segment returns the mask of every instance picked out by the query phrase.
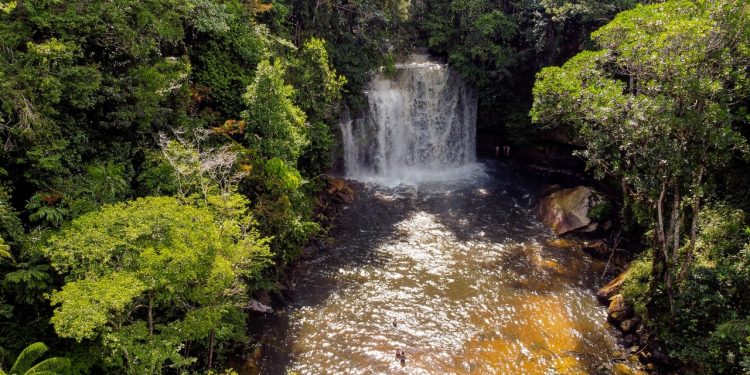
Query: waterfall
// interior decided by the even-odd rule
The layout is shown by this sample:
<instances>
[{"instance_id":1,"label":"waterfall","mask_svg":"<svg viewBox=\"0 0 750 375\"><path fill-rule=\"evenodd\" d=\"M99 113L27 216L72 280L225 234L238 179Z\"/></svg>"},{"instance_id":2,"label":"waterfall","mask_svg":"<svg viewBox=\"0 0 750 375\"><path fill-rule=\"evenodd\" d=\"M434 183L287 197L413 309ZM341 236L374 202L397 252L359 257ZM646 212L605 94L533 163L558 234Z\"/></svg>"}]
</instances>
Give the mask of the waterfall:
<instances>
[{"instance_id":1,"label":"waterfall","mask_svg":"<svg viewBox=\"0 0 750 375\"><path fill-rule=\"evenodd\" d=\"M428 181L450 180L471 175L478 169L475 158L475 136L477 99L474 90L446 65L431 61L425 55L414 55L410 62L396 65L396 74L390 78L381 73L374 75L366 91L368 106L363 116L356 119L344 118L341 125L344 147L345 168L348 177L360 180L377 182L390 185Z\"/></svg>"}]
</instances>

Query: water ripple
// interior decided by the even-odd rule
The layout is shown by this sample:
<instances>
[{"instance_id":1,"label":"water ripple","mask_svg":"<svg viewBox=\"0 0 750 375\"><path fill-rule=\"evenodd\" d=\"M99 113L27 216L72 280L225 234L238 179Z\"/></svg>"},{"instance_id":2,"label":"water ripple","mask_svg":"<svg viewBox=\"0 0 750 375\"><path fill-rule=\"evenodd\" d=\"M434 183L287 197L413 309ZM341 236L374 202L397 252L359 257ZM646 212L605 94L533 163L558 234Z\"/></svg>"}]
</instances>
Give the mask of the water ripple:
<instances>
[{"instance_id":1,"label":"water ripple","mask_svg":"<svg viewBox=\"0 0 750 375\"><path fill-rule=\"evenodd\" d=\"M290 310L286 322L273 334L285 355L267 356L264 365L268 373L296 372L300 374L587 374L608 366L618 349L612 331L605 323L606 314L591 292L602 265L577 250L553 246L550 233L510 196L524 197L526 191L507 192L508 186L488 179L471 185L448 185L390 188L372 186L365 188L351 210L342 217L347 229L337 234L337 247L300 282L298 306ZM397 349L405 350L406 360L402 363L395 355Z\"/></svg>"}]
</instances>

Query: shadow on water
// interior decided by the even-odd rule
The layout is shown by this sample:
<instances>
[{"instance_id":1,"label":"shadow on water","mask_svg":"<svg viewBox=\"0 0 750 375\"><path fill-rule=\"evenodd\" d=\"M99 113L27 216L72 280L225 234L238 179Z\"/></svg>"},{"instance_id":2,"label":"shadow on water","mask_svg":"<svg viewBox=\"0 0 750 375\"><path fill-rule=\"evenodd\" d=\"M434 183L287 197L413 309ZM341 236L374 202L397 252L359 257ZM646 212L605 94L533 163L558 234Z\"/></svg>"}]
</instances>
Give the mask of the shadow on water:
<instances>
[{"instance_id":1,"label":"shadow on water","mask_svg":"<svg viewBox=\"0 0 750 375\"><path fill-rule=\"evenodd\" d=\"M364 373L455 374L472 373L541 374L550 373L569 374L594 373L609 364L617 349L613 335L604 322L606 315L591 292L602 266L579 251L556 246L550 233L530 213L533 195L543 181L496 163L486 163L487 176L468 183L432 184L397 188L363 187L358 199L343 212L332 234L336 243L326 254L308 263L299 281L294 305L283 313L255 318L252 324L261 326L263 349L260 366L264 374ZM402 367L394 352L403 348L406 359Z\"/></svg>"},{"instance_id":2,"label":"shadow on water","mask_svg":"<svg viewBox=\"0 0 750 375\"><path fill-rule=\"evenodd\" d=\"M251 323L259 327L258 332L264 332L262 339L262 357L260 369L263 374L286 374L293 357L293 329L290 323L292 312L301 307L314 307L324 302L337 290L344 286L347 282L336 278L336 272L342 267L356 268L366 264L375 267L383 267L389 261L372 251L396 236L395 225L415 209L413 201L405 198L380 194L371 187L363 187L353 203L345 207L330 234L335 242L332 247L317 258L308 262L300 270L299 285L294 294L294 304L281 313L252 317Z\"/></svg>"}]
</instances>

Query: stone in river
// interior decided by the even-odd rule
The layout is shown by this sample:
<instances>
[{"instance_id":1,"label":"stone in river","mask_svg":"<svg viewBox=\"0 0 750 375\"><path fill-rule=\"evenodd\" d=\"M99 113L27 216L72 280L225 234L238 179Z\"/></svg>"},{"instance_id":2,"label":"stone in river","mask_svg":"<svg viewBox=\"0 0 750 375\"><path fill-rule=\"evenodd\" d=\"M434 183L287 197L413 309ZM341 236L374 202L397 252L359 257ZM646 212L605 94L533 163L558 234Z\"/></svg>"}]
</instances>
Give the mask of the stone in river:
<instances>
[{"instance_id":1,"label":"stone in river","mask_svg":"<svg viewBox=\"0 0 750 375\"><path fill-rule=\"evenodd\" d=\"M536 216L545 224L552 228L556 235L562 235L573 232L591 232L597 229L598 224L588 217L589 211L594 207L604 202L604 198L598 193L589 187L579 186L577 187L555 191L541 198L535 209Z\"/></svg>"},{"instance_id":2,"label":"stone in river","mask_svg":"<svg viewBox=\"0 0 750 375\"><path fill-rule=\"evenodd\" d=\"M625 364L623 363L618 363L613 366L613 373L616 375L633 375L637 372Z\"/></svg>"},{"instance_id":3,"label":"stone in river","mask_svg":"<svg viewBox=\"0 0 750 375\"><path fill-rule=\"evenodd\" d=\"M256 300L250 300L247 307L249 310L262 313L271 313L274 311L272 307L266 305Z\"/></svg>"},{"instance_id":4,"label":"stone in river","mask_svg":"<svg viewBox=\"0 0 750 375\"><path fill-rule=\"evenodd\" d=\"M625 333L629 333L635 331L639 324L639 322L637 319L625 319L627 320L623 320L620 324L620 330Z\"/></svg>"}]
</instances>

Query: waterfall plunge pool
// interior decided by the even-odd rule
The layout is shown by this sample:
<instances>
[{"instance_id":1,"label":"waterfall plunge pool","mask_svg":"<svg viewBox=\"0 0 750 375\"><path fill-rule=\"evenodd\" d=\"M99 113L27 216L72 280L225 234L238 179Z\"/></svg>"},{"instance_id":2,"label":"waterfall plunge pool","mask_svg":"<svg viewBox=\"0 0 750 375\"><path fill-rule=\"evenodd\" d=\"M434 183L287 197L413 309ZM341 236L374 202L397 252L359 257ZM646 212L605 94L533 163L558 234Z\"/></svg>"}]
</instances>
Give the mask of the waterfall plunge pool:
<instances>
[{"instance_id":1,"label":"waterfall plunge pool","mask_svg":"<svg viewBox=\"0 0 750 375\"><path fill-rule=\"evenodd\" d=\"M364 183L355 202L344 210L333 232L334 245L320 257L306 264L299 275L294 305L283 312L261 318L253 323L263 327L261 369L264 374L511 374L608 374L618 357L625 357L616 343L616 332L606 324L606 311L593 296L604 265L580 251L556 246L555 236L531 215L532 196L541 182L496 162L485 162L484 173L473 179L392 187ZM403 363L394 356L398 349L404 350L406 359Z\"/></svg>"}]
</instances>

